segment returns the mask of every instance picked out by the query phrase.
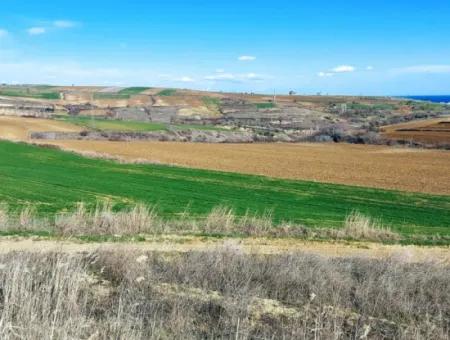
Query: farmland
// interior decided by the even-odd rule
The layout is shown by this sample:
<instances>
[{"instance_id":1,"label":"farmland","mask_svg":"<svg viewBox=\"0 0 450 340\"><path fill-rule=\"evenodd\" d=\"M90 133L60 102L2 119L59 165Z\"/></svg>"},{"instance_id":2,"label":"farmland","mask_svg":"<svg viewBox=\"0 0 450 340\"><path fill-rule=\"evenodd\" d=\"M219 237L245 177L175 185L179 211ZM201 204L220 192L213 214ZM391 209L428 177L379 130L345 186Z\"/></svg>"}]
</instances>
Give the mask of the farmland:
<instances>
[{"instance_id":1,"label":"farmland","mask_svg":"<svg viewBox=\"0 0 450 340\"><path fill-rule=\"evenodd\" d=\"M190 129L205 130L220 131L225 129L219 127L204 125L185 124L181 125L173 124L168 124L152 122L148 122L125 120L118 120L98 118L88 117L74 117L62 116L57 118L58 120L73 124L88 129L104 131L131 131L135 132L156 131L162 131L170 129Z\"/></svg>"},{"instance_id":2,"label":"farmland","mask_svg":"<svg viewBox=\"0 0 450 340\"><path fill-rule=\"evenodd\" d=\"M23 141L28 140L31 132L51 131L72 132L78 132L82 130L81 128L75 125L61 121L45 119L26 118L10 117L6 116L4 117L0 117L0 138L18 141L18 140Z\"/></svg>"},{"instance_id":3,"label":"farmland","mask_svg":"<svg viewBox=\"0 0 450 340\"><path fill-rule=\"evenodd\" d=\"M440 194L450 194L448 172L450 165L450 152L442 150L429 150L341 144L314 144L310 143L296 144L214 144L158 142L136 142L81 141L69 140L55 141L47 140L35 142L50 144L81 153L94 153L116 157L129 161L137 160L204 169L261 175L277 178L305 180L417 192ZM29 141L30 132L47 131L79 132L87 128L147 131L167 128L166 124L71 117L60 118L56 120L12 117L0 117L0 138ZM208 126L172 126L171 128L183 128L216 129Z\"/></svg>"},{"instance_id":4,"label":"farmland","mask_svg":"<svg viewBox=\"0 0 450 340\"><path fill-rule=\"evenodd\" d=\"M60 99L60 95L58 91L55 91L53 87L49 86L42 85L42 86L27 87L21 86L10 87L4 88L6 87L0 87L0 96L13 97L18 97L38 99L49 100L55 100Z\"/></svg>"},{"instance_id":5,"label":"farmland","mask_svg":"<svg viewBox=\"0 0 450 340\"><path fill-rule=\"evenodd\" d=\"M57 145L65 149L83 153L88 152L102 154L106 154L130 161L136 160L198 168L268 176L289 179L297 179L400 190L441 194L450 194L450 187L448 172L450 165L450 152L441 150L428 150L342 144L313 144L309 143L297 144L202 144L162 142L121 142L93 141L53 141L47 140L42 143Z\"/></svg>"},{"instance_id":6,"label":"farmland","mask_svg":"<svg viewBox=\"0 0 450 340\"><path fill-rule=\"evenodd\" d=\"M447 234L450 223L449 207L450 201L448 196L403 193L399 192L301 181L280 180L262 177L155 165L121 164L109 161L86 158L57 150L7 142L0 142L0 176L2 183L0 190L0 199L15 208L28 203L34 203L42 214L54 213L63 209L73 208L76 202L83 201L92 204L100 200L113 200L119 207L138 202L156 205L162 215L175 216L187 209L193 215L202 216L219 205L232 207L238 215L249 211L260 214L271 210L274 222L289 221L314 226L338 227L352 210L357 210L381 221L402 233Z\"/></svg>"},{"instance_id":7,"label":"farmland","mask_svg":"<svg viewBox=\"0 0 450 340\"><path fill-rule=\"evenodd\" d=\"M394 140L428 143L429 144L450 144L450 116L445 117L425 120L419 120L410 122L386 126L382 127L382 134L387 138Z\"/></svg>"}]
</instances>

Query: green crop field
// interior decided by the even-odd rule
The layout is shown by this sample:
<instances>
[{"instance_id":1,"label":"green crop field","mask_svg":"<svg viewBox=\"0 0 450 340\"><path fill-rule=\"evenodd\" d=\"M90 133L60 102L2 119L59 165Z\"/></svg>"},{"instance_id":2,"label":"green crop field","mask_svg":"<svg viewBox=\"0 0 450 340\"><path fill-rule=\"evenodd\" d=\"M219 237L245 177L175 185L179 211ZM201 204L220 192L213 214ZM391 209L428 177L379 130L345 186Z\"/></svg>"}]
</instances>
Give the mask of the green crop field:
<instances>
[{"instance_id":1,"label":"green crop field","mask_svg":"<svg viewBox=\"0 0 450 340\"><path fill-rule=\"evenodd\" d=\"M130 88L126 88L119 91L118 93L122 95L129 95L127 96L135 95L139 94L145 91L150 89L150 87L128 87Z\"/></svg>"},{"instance_id":2,"label":"green crop field","mask_svg":"<svg viewBox=\"0 0 450 340\"><path fill-rule=\"evenodd\" d=\"M225 131L225 129L211 125L179 124L169 124L152 122L134 121L115 120L82 116L59 116L57 119L89 129L104 131L142 132L151 131L163 131L171 129L181 130L186 129L206 130L221 131Z\"/></svg>"},{"instance_id":3,"label":"green crop field","mask_svg":"<svg viewBox=\"0 0 450 340\"><path fill-rule=\"evenodd\" d=\"M53 87L49 86L41 85L43 86L32 86L28 87L26 86L22 86L12 87L14 86L2 87L0 89L0 96L20 97L29 98L40 99L55 100L60 99L60 92L52 91Z\"/></svg>"},{"instance_id":4,"label":"green crop field","mask_svg":"<svg viewBox=\"0 0 450 340\"><path fill-rule=\"evenodd\" d=\"M156 94L159 96L172 96L176 94L177 90L175 89L165 89Z\"/></svg>"},{"instance_id":5,"label":"green crop field","mask_svg":"<svg viewBox=\"0 0 450 340\"><path fill-rule=\"evenodd\" d=\"M405 234L416 233L449 235L450 219L450 196L426 195L303 181L281 180L255 176L155 165L120 164L110 161L84 158L75 154L52 149L3 141L0 145L0 201L6 202L14 209L28 203L35 204L40 214L48 214L72 207L80 200L91 204L107 199L116 203L118 208L137 202L155 204L163 216L175 216L187 209L193 215L207 214L215 206L222 205L234 208L237 214L244 214L246 210L261 214L269 209L273 211L274 222L290 221L312 226L340 226L346 216L354 209L378 219L385 224Z\"/></svg>"},{"instance_id":6,"label":"green crop field","mask_svg":"<svg viewBox=\"0 0 450 340\"><path fill-rule=\"evenodd\" d=\"M117 92L98 92L94 93L94 99L129 99L131 96L139 94L146 90L150 89L150 87L128 87L130 88L125 88Z\"/></svg>"},{"instance_id":7,"label":"green crop field","mask_svg":"<svg viewBox=\"0 0 450 340\"><path fill-rule=\"evenodd\" d=\"M272 102L268 102L266 103L256 103L257 110L258 109L268 109L275 108L276 106L276 104Z\"/></svg>"},{"instance_id":8,"label":"green crop field","mask_svg":"<svg viewBox=\"0 0 450 340\"><path fill-rule=\"evenodd\" d=\"M98 118L86 117L80 117L62 116L57 119L83 127L90 129L106 131L133 131L137 132L152 131L159 131L166 130L167 128L166 124L161 123L147 122L133 121L111 120Z\"/></svg>"}]
</instances>

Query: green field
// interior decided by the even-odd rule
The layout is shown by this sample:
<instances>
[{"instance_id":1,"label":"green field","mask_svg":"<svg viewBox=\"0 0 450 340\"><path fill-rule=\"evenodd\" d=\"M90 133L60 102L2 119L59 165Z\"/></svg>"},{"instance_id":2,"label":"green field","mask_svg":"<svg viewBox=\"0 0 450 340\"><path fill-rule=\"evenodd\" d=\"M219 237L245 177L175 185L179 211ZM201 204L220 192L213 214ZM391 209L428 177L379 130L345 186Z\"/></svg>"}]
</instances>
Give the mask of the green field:
<instances>
[{"instance_id":1,"label":"green field","mask_svg":"<svg viewBox=\"0 0 450 340\"><path fill-rule=\"evenodd\" d=\"M272 102L269 102L265 103L257 103L255 104L258 110L259 109L268 109L275 108L276 106L276 104Z\"/></svg>"},{"instance_id":2,"label":"green field","mask_svg":"<svg viewBox=\"0 0 450 340\"><path fill-rule=\"evenodd\" d=\"M159 96L172 96L176 94L177 90L175 89L165 89L156 94Z\"/></svg>"},{"instance_id":3,"label":"green field","mask_svg":"<svg viewBox=\"0 0 450 340\"><path fill-rule=\"evenodd\" d=\"M63 117L59 117L59 119L64 121L70 123L89 129L107 131L132 131L136 132L155 131L160 131L167 130L166 124L160 123L147 122L131 121L113 120L97 118L87 117L77 117L65 116Z\"/></svg>"},{"instance_id":4,"label":"green field","mask_svg":"<svg viewBox=\"0 0 450 340\"><path fill-rule=\"evenodd\" d=\"M60 99L60 94L56 91L52 91L53 87L49 86L41 85L43 86L18 86L16 87L12 86L4 87L0 87L0 96L20 97L40 99L55 100Z\"/></svg>"},{"instance_id":5,"label":"green field","mask_svg":"<svg viewBox=\"0 0 450 340\"><path fill-rule=\"evenodd\" d=\"M156 204L162 216L175 216L187 209L193 215L207 214L214 206L223 205L234 208L237 214L244 214L246 210L256 213L272 210L275 222L290 221L311 226L333 227L341 225L346 215L355 210L379 219L385 224L405 234L416 233L449 235L450 219L450 196L426 195L303 181L281 180L255 176L155 165L120 164L110 161L84 158L75 154L52 149L0 141L0 201L5 201L15 209L29 202L35 204L41 214L48 214L72 207L80 200L92 204L100 200L110 199L116 203L118 208L137 202Z\"/></svg>"},{"instance_id":6,"label":"green field","mask_svg":"<svg viewBox=\"0 0 450 340\"><path fill-rule=\"evenodd\" d=\"M117 92L98 92L94 93L94 99L129 99L131 96L139 94L151 88L149 87L128 87L130 88L125 88Z\"/></svg>"},{"instance_id":7,"label":"green field","mask_svg":"<svg viewBox=\"0 0 450 340\"><path fill-rule=\"evenodd\" d=\"M169 124L152 122L132 121L116 120L97 118L82 116L59 116L57 119L89 129L104 131L146 132L147 131L165 131L171 129L181 130L188 129L222 131L226 129L210 125L180 124Z\"/></svg>"},{"instance_id":8,"label":"green field","mask_svg":"<svg viewBox=\"0 0 450 340\"><path fill-rule=\"evenodd\" d=\"M150 87L128 87L130 88L125 88L119 91L118 93L122 95L127 95L131 96L132 95L136 95L141 93L145 91L150 89Z\"/></svg>"}]
</instances>

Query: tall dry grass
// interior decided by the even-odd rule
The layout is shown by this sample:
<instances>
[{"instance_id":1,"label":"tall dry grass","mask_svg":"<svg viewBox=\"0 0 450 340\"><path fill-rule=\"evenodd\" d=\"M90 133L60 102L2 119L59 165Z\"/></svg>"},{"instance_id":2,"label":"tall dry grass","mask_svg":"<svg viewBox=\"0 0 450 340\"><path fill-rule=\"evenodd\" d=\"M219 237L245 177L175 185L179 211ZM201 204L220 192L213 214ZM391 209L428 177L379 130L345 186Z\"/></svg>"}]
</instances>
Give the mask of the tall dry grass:
<instances>
[{"instance_id":1,"label":"tall dry grass","mask_svg":"<svg viewBox=\"0 0 450 340\"><path fill-rule=\"evenodd\" d=\"M397 240L400 238L398 234L392 231L388 228L381 225L369 217L362 214L360 212L354 211L346 217L343 228L336 231L336 236L339 238L346 238L360 240L384 241L391 240Z\"/></svg>"},{"instance_id":2,"label":"tall dry grass","mask_svg":"<svg viewBox=\"0 0 450 340\"><path fill-rule=\"evenodd\" d=\"M229 245L211 252L193 252L181 254L101 252L83 255L14 253L0 256L0 339L7 339L448 339L450 322L450 269L448 265L429 263L404 263L397 259L328 258L304 254L257 256L243 254L237 245Z\"/></svg>"},{"instance_id":3,"label":"tall dry grass","mask_svg":"<svg viewBox=\"0 0 450 340\"><path fill-rule=\"evenodd\" d=\"M150 207L140 204L135 205L131 209L124 211L114 211L111 202L100 203L92 210L87 209L85 203L79 203L75 211L56 214L54 226L61 235L128 235L148 233L153 233L158 231L161 225L161 222L156 213L154 207Z\"/></svg>"},{"instance_id":4,"label":"tall dry grass","mask_svg":"<svg viewBox=\"0 0 450 340\"><path fill-rule=\"evenodd\" d=\"M359 212L354 212L347 216L342 228L310 228L300 225L285 223L275 226L271 213L267 212L261 215L252 214L248 211L242 216L236 215L232 208L221 206L217 207L204 217L192 216L187 212L173 219L165 219L159 216L156 207L137 204L125 210L116 211L111 202L98 203L94 208L88 208L85 203L80 202L74 210L58 213L52 218L44 219L36 215L36 210L31 206L24 206L20 212L10 212L6 204L0 204L0 230L13 230L28 231L51 230L62 236L117 235L123 236L151 234L174 233L201 233L263 237L298 237L308 239L344 239L374 241L400 241L401 236Z\"/></svg>"}]
</instances>

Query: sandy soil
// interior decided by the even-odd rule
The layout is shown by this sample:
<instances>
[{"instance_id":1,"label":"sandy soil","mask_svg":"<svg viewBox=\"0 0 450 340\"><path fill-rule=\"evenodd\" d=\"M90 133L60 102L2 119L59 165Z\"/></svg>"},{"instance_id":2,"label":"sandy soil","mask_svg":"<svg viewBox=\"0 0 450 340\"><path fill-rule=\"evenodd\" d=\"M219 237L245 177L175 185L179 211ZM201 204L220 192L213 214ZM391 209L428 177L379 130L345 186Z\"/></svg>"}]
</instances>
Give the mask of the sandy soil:
<instances>
[{"instance_id":1,"label":"sandy soil","mask_svg":"<svg viewBox=\"0 0 450 340\"><path fill-rule=\"evenodd\" d=\"M45 141L45 143L57 145L68 150L116 156L129 161L140 160L198 168L264 175L278 178L299 179L410 191L443 194L450 194L450 152L441 150L427 150L343 144L202 144L163 142L118 142L96 141Z\"/></svg>"},{"instance_id":2,"label":"sandy soil","mask_svg":"<svg viewBox=\"0 0 450 340\"><path fill-rule=\"evenodd\" d=\"M410 262L421 262L432 261L450 265L450 252L448 247L426 247L391 245L385 245L374 243L361 242L355 243L329 242L315 242L290 239L265 239L259 238L218 240L214 239L208 240L192 236L169 236L150 238L146 242L132 243L115 242L95 243L82 243L74 241L66 241L0 238L0 254L15 251L48 252L59 251L71 253L82 252L89 252L97 250L138 251L180 252L195 251L213 251L223 247L231 247L237 251L252 254L277 254L301 252L333 257L354 256L372 258L386 258L391 257Z\"/></svg>"},{"instance_id":3,"label":"sandy soil","mask_svg":"<svg viewBox=\"0 0 450 340\"><path fill-rule=\"evenodd\" d=\"M0 138L18 141L28 141L30 132L60 131L63 132L75 132L82 131L82 128L71 124L48 119L26 118L7 116L0 116Z\"/></svg>"}]
</instances>

